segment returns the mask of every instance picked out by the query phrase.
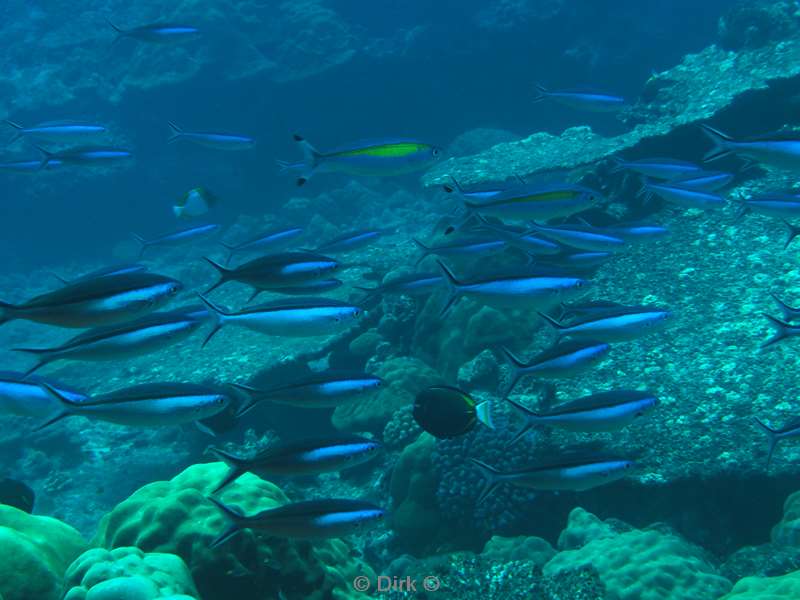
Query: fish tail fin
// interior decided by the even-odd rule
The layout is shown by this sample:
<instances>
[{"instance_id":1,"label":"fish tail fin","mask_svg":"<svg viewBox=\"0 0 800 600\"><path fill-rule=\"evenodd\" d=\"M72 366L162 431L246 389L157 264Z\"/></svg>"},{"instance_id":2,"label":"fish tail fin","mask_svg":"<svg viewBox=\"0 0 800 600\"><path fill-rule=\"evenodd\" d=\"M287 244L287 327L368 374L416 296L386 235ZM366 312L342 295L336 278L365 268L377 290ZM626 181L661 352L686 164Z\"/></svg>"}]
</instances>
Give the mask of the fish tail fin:
<instances>
[{"instance_id":1,"label":"fish tail fin","mask_svg":"<svg viewBox=\"0 0 800 600\"><path fill-rule=\"evenodd\" d=\"M124 33L122 29L117 26L108 18L105 19L107 23L116 33L120 35Z\"/></svg>"},{"instance_id":2,"label":"fish tail fin","mask_svg":"<svg viewBox=\"0 0 800 600\"><path fill-rule=\"evenodd\" d=\"M700 126L704 134L711 140L714 145L712 149L703 156L703 161L708 162L722 158L732 153L732 148L733 138L722 132L705 124L701 124Z\"/></svg>"},{"instance_id":3,"label":"fish tail fin","mask_svg":"<svg viewBox=\"0 0 800 600\"><path fill-rule=\"evenodd\" d=\"M738 204L737 210L734 216L734 222L737 223L746 215L751 212L750 208L743 202Z\"/></svg>"},{"instance_id":4,"label":"fish tail fin","mask_svg":"<svg viewBox=\"0 0 800 600\"><path fill-rule=\"evenodd\" d=\"M168 126L170 130L170 136L167 141L167 143L173 143L177 140L184 135L184 131L177 125L173 121L168 121Z\"/></svg>"},{"instance_id":5,"label":"fish tail fin","mask_svg":"<svg viewBox=\"0 0 800 600\"><path fill-rule=\"evenodd\" d=\"M231 260L236 252L236 247L228 244L224 242L220 241L219 243L226 249L227 253L226 260L225 258L224 266L227 268Z\"/></svg>"},{"instance_id":6,"label":"fish tail fin","mask_svg":"<svg viewBox=\"0 0 800 600\"><path fill-rule=\"evenodd\" d=\"M757 418L754 417L755 422L759 425L766 435L768 443L768 454L766 468L769 468L777 444L780 439L779 432L767 425Z\"/></svg>"},{"instance_id":7,"label":"fish tail fin","mask_svg":"<svg viewBox=\"0 0 800 600\"><path fill-rule=\"evenodd\" d=\"M61 283L65 285L69 284L69 281L56 273L49 270L48 274L56 279Z\"/></svg>"},{"instance_id":8,"label":"fish tail fin","mask_svg":"<svg viewBox=\"0 0 800 600\"><path fill-rule=\"evenodd\" d=\"M800 314L800 308L795 308L790 306L778 297L775 293L771 292L770 295L775 301L778 305L783 313L786 320L790 320L796 315Z\"/></svg>"},{"instance_id":9,"label":"fish tail fin","mask_svg":"<svg viewBox=\"0 0 800 600\"><path fill-rule=\"evenodd\" d=\"M563 331L568 327L563 324L554 318L542 312L536 313L557 332L559 338L563 337Z\"/></svg>"},{"instance_id":10,"label":"fish tail fin","mask_svg":"<svg viewBox=\"0 0 800 600\"><path fill-rule=\"evenodd\" d=\"M496 429L495 424L492 416L491 409L491 403L487 400L476 405L476 414L478 421L482 423L486 426L491 429Z\"/></svg>"},{"instance_id":11,"label":"fish tail fin","mask_svg":"<svg viewBox=\"0 0 800 600\"><path fill-rule=\"evenodd\" d=\"M431 249L419 240L416 238L412 238L412 240L419 250L421 250L422 254L415 263L415 267L417 266L431 254Z\"/></svg>"},{"instance_id":12,"label":"fish tail fin","mask_svg":"<svg viewBox=\"0 0 800 600\"><path fill-rule=\"evenodd\" d=\"M442 262L437 259L437 263L444 276L445 283L447 284L448 290L448 295L444 304L439 313L439 318L443 317L460 298L462 294L462 285L455 277L451 270Z\"/></svg>"},{"instance_id":13,"label":"fish tail fin","mask_svg":"<svg viewBox=\"0 0 800 600\"><path fill-rule=\"evenodd\" d=\"M226 464L229 468L228 472L220 483L214 489L211 494L216 494L222 489L246 472L243 459L213 446L209 446L206 450L205 454L210 454Z\"/></svg>"},{"instance_id":14,"label":"fish tail fin","mask_svg":"<svg viewBox=\"0 0 800 600\"><path fill-rule=\"evenodd\" d=\"M457 192L463 196L464 190L458 181L453 175L448 175L449 179L451 180L453 185L445 184L443 186L444 191L448 193L452 193Z\"/></svg>"},{"instance_id":15,"label":"fish tail fin","mask_svg":"<svg viewBox=\"0 0 800 600\"><path fill-rule=\"evenodd\" d=\"M240 405L235 415L237 419L249 412L259 403L261 398L255 397L261 395L262 391L246 384L234 383L231 385L236 389L244 393L244 395L247 400Z\"/></svg>"},{"instance_id":16,"label":"fish tail fin","mask_svg":"<svg viewBox=\"0 0 800 600\"><path fill-rule=\"evenodd\" d=\"M229 280L230 269L222 265L207 257L203 257L205 261L209 263L213 267L217 270L220 276L217 282L216 282L209 288L204 292L204 296L208 294L217 288L224 283Z\"/></svg>"},{"instance_id":17,"label":"fish tail fin","mask_svg":"<svg viewBox=\"0 0 800 600\"><path fill-rule=\"evenodd\" d=\"M484 484L476 499L476 505L481 503L493 493L503 480L503 474L493 467L477 459L471 458L470 461L477 467L479 472L484 479Z\"/></svg>"},{"instance_id":18,"label":"fish tail fin","mask_svg":"<svg viewBox=\"0 0 800 600\"><path fill-rule=\"evenodd\" d=\"M506 401L508 402L524 417L525 421L522 427L513 436L506 446L506 448L511 447L524 437L533 427L534 421L538 414L521 404L506 397Z\"/></svg>"},{"instance_id":19,"label":"fish tail fin","mask_svg":"<svg viewBox=\"0 0 800 600\"><path fill-rule=\"evenodd\" d=\"M33 431L36 432L40 431L61 420L72 415L76 403L63 395L59 390L55 388L47 382L41 382L41 387L62 404L62 410L46 421L36 427Z\"/></svg>"},{"instance_id":20,"label":"fish tail fin","mask_svg":"<svg viewBox=\"0 0 800 600\"><path fill-rule=\"evenodd\" d=\"M37 358L37 362L23 374L23 380L52 360L43 355L49 351L46 349L22 348L13 348L12 351L16 352L20 352L33 355Z\"/></svg>"},{"instance_id":21,"label":"fish tail fin","mask_svg":"<svg viewBox=\"0 0 800 600\"><path fill-rule=\"evenodd\" d=\"M511 370L511 377L501 396L502 399L506 399L518 382L526 365L521 359L512 353L507 347L503 346L501 350L503 357Z\"/></svg>"},{"instance_id":22,"label":"fish tail fin","mask_svg":"<svg viewBox=\"0 0 800 600\"><path fill-rule=\"evenodd\" d=\"M790 335L789 330L791 326L790 324L778 318L765 313L763 315L775 329L773 336L759 346L763 349L784 339Z\"/></svg>"},{"instance_id":23,"label":"fish tail fin","mask_svg":"<svg viewBox=\"0 0 800 600\"><path fill-rule=\"evenodd\" d=\"M302 186L310 179L318 165L322 154L312 145L300 135L295 133L293 136L294 141L299 144L303 153L303 158L304 162L302 171L297 180L297 185Z\"/></svg>"},{"instance_id":24,"label":"fish tail fin","mask_svg":"<svg viewBox=\"0 0 800 600\"><path fill-rule=\"evenodd\" d=\"M538 102L543 100L549 95L550 91L539 83L534 84L535 89L539 94L533 98L533 102Z\"/></svg>"},{"instance_id":25,"label":"fish tail fin","mask_svg":"<svg viewBox=\"0 0 800 600\"><path fill-rule=\"evenodd\" d=\"M45 168L53 158L54 154L48 151L39 145L35 145L36 148L40 153L42 157L39 165L39 169Z\"/></svg>"},{"instance_id":26,"label":"fish tail fin","mask_svg":"<svg viewBox=\"0 0 800 600\"><path fill-rule=\"evenodd\" d=\"M784 250L788 248L788 247L794 239L798 235L800 234L800 227L793 225L787 221L784 221L784 223L787 228L788 232L788 236L784 244Z\"/></svg>"},{"instance_id":27,"label":"fish tail fin","mask_svg":"<svg viewBox=\"0 0 800 600\"><path fill-rule=\"evenodd\" d=\"M0 326L14 319L13 311L16 307L12 304L7 303L3 302L0 302Z\"/></svg>"},{"instance_id":28,"label":"fish tail fin","mask_svg":"<svg viewBox=\"0 0 800 600\"><path fill-rule=\"evenodd\" d=\"M135 241L139 244L139 251L137 255L137 261L142 258L146 250L150 244L146 239L139 235L135 233L131 233L131 235Z\"/></svg>"},{"instance_id":29,"label":"fish tail fin","mask_svg":"<svg viewBox=\"0 0 800 600\"><path fill-rule=\"evenodd\" d=\"M215 548L221 545L239 533L241 529L241 522L245 517L238 509L231 507L216 499L210 496L206 499L215 504L229 522L229 526L216 538L212 542L209 547Z\"/></svg>"},{"instance_id":30,"label":"fish tail fin","mask_svg":"<svg viewBox=\"0 0 800 600\"><path fill-rule=\"evenodd\" d=\"M279 168L279 173L284 173L291 170L295 167L295 163L288 161L276 159L276 163Z\"/></svg>"},{"instance_id":31,"label":"fish tail fin","mask_svg":"<svg viewBox=\"0 0 800 600\"><path fill-rule=\"evenodd\" d=\"M614 163L609 172L612 173L617 173L625 170L626 166L626 162L620 157L616 155L611 155L610 160Z\"/></svg>"},{"instance_id":32,"label":"fish tail fin","mask_svg":"<svg viewBox=\"0 0 800 600\"><path fill-rule=\"evenodd\" d=\"M6 145L11 145L23 136L23 127L20 125L10 120L4 120L3 122L9 126L14 129L14 134L6 143Z\"/></svg>"},{"instance_id":33,"label":"fish tail fin","mask_svg":"<svg viewBox=\"0 0 800 600\"><path fill-rule=\"evenodd\" d=\"M202 294L198 293L198 296L209 310L209 314L213 317L213 323L211 331L207 335L200 348L204 348L215 335L222 327L226 321L231 315L210 301Z\"/></svg>"}]
</instances>

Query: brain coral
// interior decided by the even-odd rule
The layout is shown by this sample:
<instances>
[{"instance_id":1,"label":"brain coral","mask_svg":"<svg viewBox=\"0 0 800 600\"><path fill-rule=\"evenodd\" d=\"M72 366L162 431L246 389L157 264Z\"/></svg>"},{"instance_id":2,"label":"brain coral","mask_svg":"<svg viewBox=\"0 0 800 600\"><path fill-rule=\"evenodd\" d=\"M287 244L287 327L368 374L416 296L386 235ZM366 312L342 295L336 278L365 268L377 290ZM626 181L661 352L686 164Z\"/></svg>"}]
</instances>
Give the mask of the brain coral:
<instances>
[{"instance_id":1,"label":"brain coral","mask_svg":"<svg viewBox=\"0 0 800 600\"><path fill-rule=\"evenodd\" d=\"M299 599L308 600L348 600L362 597L353 591L351 582L356 575L374 575L369 567L353 557L349 546L339 539L314 541L267 537L246 530L221 546L210 549L211 541L227 526L220 511L206 499L228 469L223 463L193 465L171 480L148 484L120 504L102 519L95 542L106 549L135 546L146 552L164 552L179 555L189 567L203 599L211 600L235 597L257 600L276 598L280 592L289 600ZM246 474L224 490L220 497L225 504L237 506L248 515L289 502L278 487L251 474Z\"/></svg>"}]
</instances>

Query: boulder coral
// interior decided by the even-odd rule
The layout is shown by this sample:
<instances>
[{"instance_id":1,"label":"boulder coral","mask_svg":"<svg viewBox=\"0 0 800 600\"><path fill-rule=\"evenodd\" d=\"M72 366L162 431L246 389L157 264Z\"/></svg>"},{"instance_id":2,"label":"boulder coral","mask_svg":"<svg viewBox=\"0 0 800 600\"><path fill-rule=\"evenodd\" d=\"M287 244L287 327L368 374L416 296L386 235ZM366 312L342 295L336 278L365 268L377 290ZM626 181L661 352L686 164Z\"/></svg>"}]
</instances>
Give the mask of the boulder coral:
<instances>
[{"instance_id":1,"label":"boulder coral","mask_svg":"<svg viewBox=\"0 0 800 600\"><path fill-rule=\"evenodd\" d=\"M102 519L95 541L96 545L109 549L134 546L145 552L164 552L178 555L185 561L204 600L213 600L237 597L258 600L277 597L280 592L289 600L302 598L306 600L354 600L362 596L353 591L351 583L356 575L373 576L371 568L352 556L350 545L339 539L312 541L262 536L247 529L218 548L211 548L211 543L227 525L223 516L207 497L228 470L223 463L192 465L171 480L156 482L146 485L116 507ZM225 489L219 499L249 515L287 503L288 499L278 486L247 473Z\"/></svg>"}]
</instances>

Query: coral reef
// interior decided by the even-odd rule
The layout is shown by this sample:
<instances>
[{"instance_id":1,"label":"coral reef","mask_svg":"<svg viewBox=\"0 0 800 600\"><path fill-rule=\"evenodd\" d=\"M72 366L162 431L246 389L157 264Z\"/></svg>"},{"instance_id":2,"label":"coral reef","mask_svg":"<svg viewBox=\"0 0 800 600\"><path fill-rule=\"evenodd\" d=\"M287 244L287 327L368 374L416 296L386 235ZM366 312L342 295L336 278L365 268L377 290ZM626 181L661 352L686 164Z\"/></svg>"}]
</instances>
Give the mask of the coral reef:
<instances>
[{"instance_id":1,"label":"coral reef","mask_svg":"<svg viewBox=\"0 0 800 600\"><path fill-rule=\"evenodd\" d=\"M356 575L371 575L371 568L352 556L348 544L338 539L314 542L293 540L282 538L264 538L247 529L218 549L209 545L226 526L220 511L205 498L228 470L223 463L193 465L169 481L147 484L102 519L95 542L107 549L135 546L146 552L164 552L179 555L189 567L203 600L229 598L231 594L249 598L270 598L282 592L288 600L333 598L350 600L360 597L352 588L351 583ZM220 499L228 504L237 506L248 516L289 501L278 487L248 473L226 488Z\"/></svg>"},{"instance_id":2,"label":"coral reef","mask_svg":"<svg viewBox=\"0 0 800 600\"><path fill-rule=\"evenodd\" d=\"M63 594L62 579L69 566L87 547L87 543L75 529L55 519L31 515L10 506L0 505L0 597L4 600L60 600Z\"/></svg>"},{"instance_id":3,"label":"coral reef","mask_svg":"<svg viewBox=\"0 0 800 600\"><path fill-rule=\"evenodd\" d=\"M800 547L800 492L796 492L785 499L783 507L783 516L780 522L775 525L771 532L771 539L774 544L782 546Z\"/></svg>"},{"instance_id":4,"label":"coral reef","mask_svg":"<svg viewBox=\"0 0 800 600\"><path fill-rule=\"evenodd\" d=\"M119 600L123 599L150 600L198 600L199 596L187 567L181 558L172 554L152 553L146 554L136 547L121 547L110 551L99 548L89 550L76 559L67 571L65 576L68 590L63 600Z\"/></svg>"},{"instance_id":5,"label":"coral reef","mask_svg":"<svg viewBox=\"0 0 800 600\"><path fill-rule=\"evenodd\" d=\"M785 575L774 577L745 577L736 583L730 593L723 596L718 600L790 600L800 596L800 570Z\"/></svg>"},{"instance_id":6,"label":"coral reef","mask_svg":"<svg viewBox=\"0 0 800 600\"><path fill-rule=\"evenodd\" d=\"M726 14L719 19L718 36L723 49L740 50L744 48L755 48L766 44L771 41L786 39L797 32L800 27L800 11L796 3L787 0L766 2L762 0L742 0Z\"/></svg>"}]
</instances>

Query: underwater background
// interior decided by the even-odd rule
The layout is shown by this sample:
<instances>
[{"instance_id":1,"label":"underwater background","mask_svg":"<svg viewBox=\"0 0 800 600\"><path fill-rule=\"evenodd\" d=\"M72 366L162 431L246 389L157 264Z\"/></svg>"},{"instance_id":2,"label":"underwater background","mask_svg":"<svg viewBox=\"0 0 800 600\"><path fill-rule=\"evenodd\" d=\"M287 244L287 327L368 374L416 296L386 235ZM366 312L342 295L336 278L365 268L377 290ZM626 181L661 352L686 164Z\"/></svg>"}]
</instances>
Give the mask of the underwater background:
<instances>
[{"instance_id":1,"label":"underwater background","mask_svg":"<svg viewBox=\"0 0 800 600\"><path fill-rule=\"evenodd\" d=\"M524 0L400 3L333 0L135 2L5 1L1 6L0 117L5 120L0 171L0 600L481 598L698 600L800 597L800 446L796 334L800 334L800 273L795 236L800 232L800 3L785 1L632 2Z\"/></svg>"}]
</instances>

